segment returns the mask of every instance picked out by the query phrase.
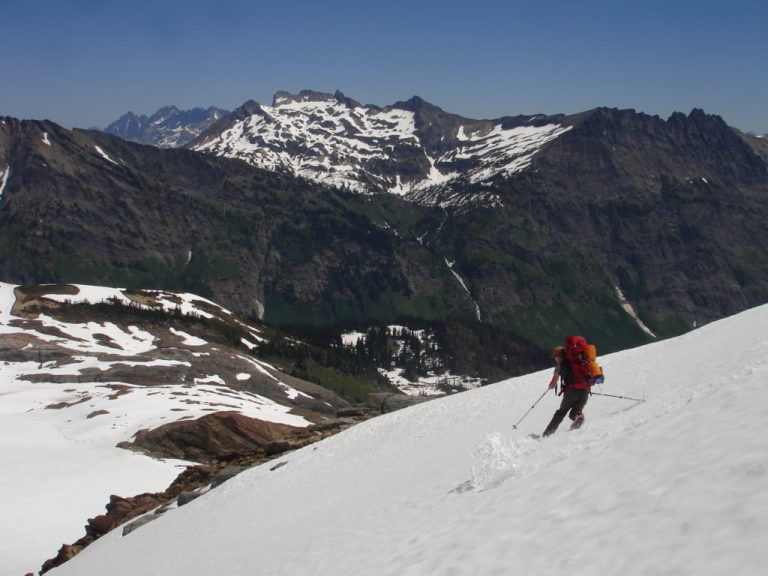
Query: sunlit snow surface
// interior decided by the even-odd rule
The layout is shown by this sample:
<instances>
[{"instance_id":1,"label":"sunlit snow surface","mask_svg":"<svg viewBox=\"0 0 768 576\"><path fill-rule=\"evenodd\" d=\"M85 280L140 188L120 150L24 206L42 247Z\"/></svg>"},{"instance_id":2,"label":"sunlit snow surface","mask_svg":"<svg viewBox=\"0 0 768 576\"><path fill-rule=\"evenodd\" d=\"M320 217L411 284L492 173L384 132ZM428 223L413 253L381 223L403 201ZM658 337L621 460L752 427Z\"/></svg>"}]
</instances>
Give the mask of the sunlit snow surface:
<instances>
[{"instance_id":1,"label":"sunlit snow surface","mask_svg":"<svg viewBox=\"0 0 768 576\"><path fill-rule=\"evenodd\" d=\"M124 496L163 491L188 463L176 461L159 461L115 447L118 442L130 440L137 431L179 420L195 418L217 411L236 411L253 418L303 427L310 423L302 417L289 413L290 408L254 393L229 388L218 374L201 375L190 382L170 382L162 385L142 386L94 378L112 366L173 366L177 361L145 359L141 355L155 348L154 336L134 326L124 329L112 323L66 323L42 314L32 324L10 314L15 299L13 285L0 283L0 335L21 338L15 345L23 348L23 340L34 338L69 349L73 355L65 362L0 362L0 576L19 576L39 569L43 561L55 555L62 542L71 543L82 535L86 519L102 513L111 493ZM211 316L210 307L221 308L195 295L157 292L156 306L202 317ZM49 300L98 303L113 299L128 302L123 290L79 285L77 294L46 294ZM278 381L261 361L244 357L254 372L271 377L285 390L286 399L296 398L300 392ZM176 330L174 334L191 347L206 345L205 341ZM62 375L76 375L76 382L58 383L50 381ZM237 376L239 381L251 377L244 373Z\"/></svg>"},{"instance_id":2,"label":"sunlit snow surface","mask_svg":"<svg viewBox=\"0 0 768 576\"><path fill-rule=\"evenodd\" d=\"M1 199L4 192L8 182L10 178L10 166L5 168L0 168L0 197Z\"/></svg>"},{"instance_id":3,"label":"sunlit snow surface","mask_svg":"<svg viewBox=\"0 0 768 576\"><path fill-rule=\"evenodd\" d=\"M768 305L709 325L681 337L600 358L608 379L598 392L642 399L645 403L594 395L586 406L586 425L571 433L565 423L553 437L538 441L527 436L542 431L560 401L549 392L523 421L519 421L545 389L551 375L548 370L425 403L362 423L336 436L281 458L280 464L253 468L187 505L124 537L116 530L52 573L58 576L133 576L140 574L199 576L218 574L423 576L428 575L764 575L768 540L768 439L762 432L768 395Z\"/></svg>"},{"instance_id":4,"label":"sunlit snow surface","mask_svg":"<svg viewBox=\"0 0 768 576\"><path fill-rule=\"evenodd\" d=\"M396 108L382 109L352 105L328 96L326 100L278 98L273 106L261 106L261 114L254 114L238 122L215 139L199 145L196 149L228 157L238 158L265 169L287 171L297 176L362 192L386 191L394 194L403 195L445 186L458 179L473 183L483 182L499 175L507 176L525 169L542 146L571 128L555 124L504 128L500 123L481 130L459 127L455 135L456 145L436 157L430 157L419 138L413 112ZM431 167L423 179L404 181L400 175L386 176L378 169L383 165L395 166L405 149L424 160ZM453 167L457 161L469 161L471 168L459 170Z\"/></svg>"}]
</instances>

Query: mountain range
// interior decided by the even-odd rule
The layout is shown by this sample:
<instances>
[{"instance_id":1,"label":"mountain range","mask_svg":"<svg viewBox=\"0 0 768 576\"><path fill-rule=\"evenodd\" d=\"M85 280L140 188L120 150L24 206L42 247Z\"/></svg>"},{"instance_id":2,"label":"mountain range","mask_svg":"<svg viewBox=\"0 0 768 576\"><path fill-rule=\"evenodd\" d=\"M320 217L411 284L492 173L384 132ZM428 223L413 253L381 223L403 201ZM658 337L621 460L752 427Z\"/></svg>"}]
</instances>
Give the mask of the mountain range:
<instances>
[{"instance_id":1,"label":"mountain range","mask_svg":"<svg viewBox=\"0 0 768 576\"><path fill-rule=\"evenodd\" d=\"M570 116L521 116L483 121L460 118L416 98L383 108L363 106L341 94L301 93L277 93L271 107L249 103L213 124L184 150L140 146L100 132L61 129L52 123L3 119L0 124L0 275L15 283L66 282L193 291L236 312L278 325L366 329L373 322L427 323L460 318L475 321L478 331L490 326L545 349L568 333L585 333L606 351L673 335L765 301L768 297L767 238L768 149L764 140L737 132L718 117L698 110L664 119L632 111L601 108Z\"/></svg>"},{"instance_id":2,"label":"mountain range","mask_svg":"<svg viewBox=\"0 0 768 576\"><path fill-rule=\"evenodd\" d=\"M338 92L333 95L304 90L296 96L281 91L275 95L272 106L263 106L250 101L229 117L225 117L188 145L193 149L222 156L242 159L251 164L266 169L283 171L323 183L369 194L384 192L399 195L415 201L430 204L460 205L468 201L459 191L468 185L482 183L522 171L529 166L532 158L541 147L570 129L566 119L541 116L508 118L491 121L471 120L447 113L417 97L383 108L362 105ZM491 205L501 200L489 191L481 195L484 202Z\"/></svg>"},{"instance_id":3,"label":"mountain range","mask_svg":"<svg viewBox=\"0 0 768 576\"><path fill-rule=\"evenodd\" d=\"M106 133L114 135L130 141L157 146L163 148L179 147L196 138L222 117L228 115L229 111L213 107L205 109L199 108L183 111L174 106L168 106L160 109L151 116L142 115L138 116L130 111L104 129Z\"/></svg>"},{"instance_id":4,"label":"mountain range","mask_svg":"<svg viewBox=\"0 0 768 576\"><path fill-rule=\"evenodd\" d=\"M48 539L35 541L35 561L41 561L86 521L86 534L45 565L52 569L104 534L93 550L54 570L64 573L102 573L101 555L133 557L121 565L135 573L139 554L107 544L121 538L112 528L142 515L129 541L141 540L145 571L164 565L166 526L194 540L210 526L226 534L228 555L240 558L239 533L258 533L273 556L258 554L263 570L296 574L307 567L283 555L285 534L297 535L294 521L284 525L272 504L286 505L286 493L310 495L299 508L320 510L306 519L311 533L351 502L362 523L344 511L316 549L309 547L313 570L330 562L323 550L340 547L345 534L378 533L378 517L408 536L389 547L400 552L393 571L441 565L442 553L421 562L411 551L410 519L432 535L441 530L425 518L456 528L426 494L440 493L439 503L489 492L545 464L554 479L585 469L578 455L562 465L562 454L577 454L582 442L610 455L598 467L614 472L617 453L603 439L618 435L633 447L636 463L648 458L645 444L632 442L636 428L664 420L653 455L671 448L664 477L681 479L708 477L700 467L680 468L692 443L706 463L725 460L718 444L697 445L702 419L722 438L749 448L709 490L697 493L694 509L730 498L729 480L758 483L764 472L748 455L761 453L754 434L736 433L735 419L752 423L752 415L732 391L752 392L762 370L757 332L764 307L721 325L613 356L605 354L680 334L768 301L768 203L768 144L700 110L663 119L627 110L600 108L579 114L474 120L450 114L418 98L384 107L363 106L345 95L277 93L270 107L250 101L230 114L193 117L172 107L136 124L135 139L154 138L153 146L128 141L129 119L121 137L99 131L67 130L51 122L0 118L0 281L0 346L4 455L3 510L12 510L0 556L20 558L15 536L24 526ZM541 372L362 424L328 444L322 438L405 403L392 384L420 395L439 390L491 382L546 366L549 348L569 334L582 334L598 346L609 385L635 405L590 404L589 418L607 422L547 444L487 432L531 408L532 386L550 377ZM254 473L258 487L239 477L201 501L202 508L237 505L233 530L208 515L192 518L193 502L156 528L138 525L161 517L236 473L269 460ZM171 570L219 572L220 554L190 555L191 569L174 552ZM755 517L734 513L730 524L702 522L703 532L755 525ZM734 538L748 547L738 557L749 574L753 531ZM416 500L396 489L406 476L425 489ZM371 494L362 487L371 486L394 518L378 507L367 521ZM524 431L540 431L549 414L533 412ZM436 438L446 438L452 450L432 461ZM693 531L684 506L675 509L681 532ZM621 555L604 564L605 572L627 571ZM62 512L55 522L30 516L30 510ZM661 494L644 483L633 503ZM698 562L694 547L681 546L688 566ZM370 561L379 562L366 540L355 540ZM354 554L346 565L333 555L336 570L362 564ZM409 455L426 467L393 467ZM641 478L631 465L613 479ZM179 528L176 517L197 526L192 535ZM457 549L453 540L437 539L439 549ZM570 526L597 500L587 498ZM643 523L659 527L659 515L645 515ZM318 466L301 464L315 453L322 455ZM317 490L298 490L306 476ZM660 509L682 500L675 491ZM349 442L366 445L350 453L343 449ZM532 554L523 563L541 572ZM249 507L254 493L268 499ZM315 493L331 508L316 508ZM763 493L751 487L758 508ZM106 514L90 516L108 501ZM471 512L458 503L459 518ZM356 478L353 489L340 478ZM534 519L534 508L519 513Z\"/></svg>"}]
</instances>

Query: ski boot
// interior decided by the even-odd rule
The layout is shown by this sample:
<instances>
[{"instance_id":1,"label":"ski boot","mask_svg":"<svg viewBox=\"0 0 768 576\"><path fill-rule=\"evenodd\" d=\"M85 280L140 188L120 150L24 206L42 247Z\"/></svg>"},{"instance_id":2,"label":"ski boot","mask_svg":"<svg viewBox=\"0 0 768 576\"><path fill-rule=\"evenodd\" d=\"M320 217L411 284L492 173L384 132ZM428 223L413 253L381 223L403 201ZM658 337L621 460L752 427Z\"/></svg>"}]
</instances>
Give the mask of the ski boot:
<instances>
[{"instance_id":1,"label":"ski boot","mask_svg":"<svg viewBox=\"0 0 768 576\"><path fill-rule=\"evenodd\" d=\"M583 424L585 418L583 414L578 414L574 419L570 427L570 430L576 430L580 428Z\"/></svg>"}]
</instances>

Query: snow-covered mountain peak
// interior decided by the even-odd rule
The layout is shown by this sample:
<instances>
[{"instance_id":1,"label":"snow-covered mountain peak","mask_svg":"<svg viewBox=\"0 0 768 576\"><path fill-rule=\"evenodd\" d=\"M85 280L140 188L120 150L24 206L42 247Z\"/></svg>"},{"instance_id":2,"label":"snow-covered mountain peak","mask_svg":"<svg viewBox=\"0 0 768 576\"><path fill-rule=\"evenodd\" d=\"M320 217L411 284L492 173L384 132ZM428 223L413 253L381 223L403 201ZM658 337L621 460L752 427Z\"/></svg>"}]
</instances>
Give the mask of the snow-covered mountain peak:
<instances>
[{"instance_id":1,"label":"snow-covered mountain peak","mask_svg":"<svg viewBox=\"0 0 768 576\"><path fill-rule=\"evenodd\" d=\"M417 97L384 108L360 104L338 92L331 94L303 90L296 95L285 92L276 93L271 106L251 104L239 119L192 145L196 150L239 159L269 170L289 172L294 175L363 193L394 193L425 204L460 204L479 201L490 204L499 200L495 197L471 198L455 195L454 190L469 183L481 183L499 176L507 176L525 169L542 146L564 133L569 127L556 122L549 123L533 118L510 126L503 121L475 121L448 114Z\"/></svg>"}]
</instances>

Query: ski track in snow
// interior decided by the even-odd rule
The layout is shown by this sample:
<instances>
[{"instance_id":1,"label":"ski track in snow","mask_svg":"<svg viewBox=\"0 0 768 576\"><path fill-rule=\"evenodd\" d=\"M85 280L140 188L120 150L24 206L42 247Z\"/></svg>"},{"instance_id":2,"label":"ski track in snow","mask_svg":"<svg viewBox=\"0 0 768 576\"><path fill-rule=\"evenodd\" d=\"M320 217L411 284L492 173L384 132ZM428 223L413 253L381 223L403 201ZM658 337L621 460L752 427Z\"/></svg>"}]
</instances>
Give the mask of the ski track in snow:
<instances>
[{"instance_id":1,"label":"ski track in snow","mask_svg":"<svg viewBox=\"0 0 768 576\"><path fill-rule=\"evenodd\" d=\"M528 476L561 460L572 457L574 453L603 445L615 438L622 439L628 434L685 410L690 410L698 400L705 397L731 395L718 373L692 367L695 385L675 388L673 393L668 393L662 402L651 402L612 398L592 395L584 412L588 414L597 402L613 402L616 407L605 415L611 418L592 424L589 418L582 430L569 431L570 420L566 418L560 426L556 435L546 438L533 438L516 434L509 435L498 432L490 433L475 449L469 480L458 486L456 492L481 491L495 488L504 482ZM668 377L658 364L658 356L647 354L654 347L650 346L624 352L626 356L640 355L645 356L640 362L646 371L633 375L640 394L653 385L648 381L661 375ZM730 382L737 382L756 373L768 372L768 359L762 351L765 346L755 342L753 360L730 374ZM608 379L605 385L595 386L593 390L599 394L615 394ZM685 341L690 334L670 342L673 346ZM748 359L753 351L748 348L745 355ZM679 379L690 379L690 375L682 374ZM619 375L624 382L629 375Z\"/></svg>"}]
</instances>

